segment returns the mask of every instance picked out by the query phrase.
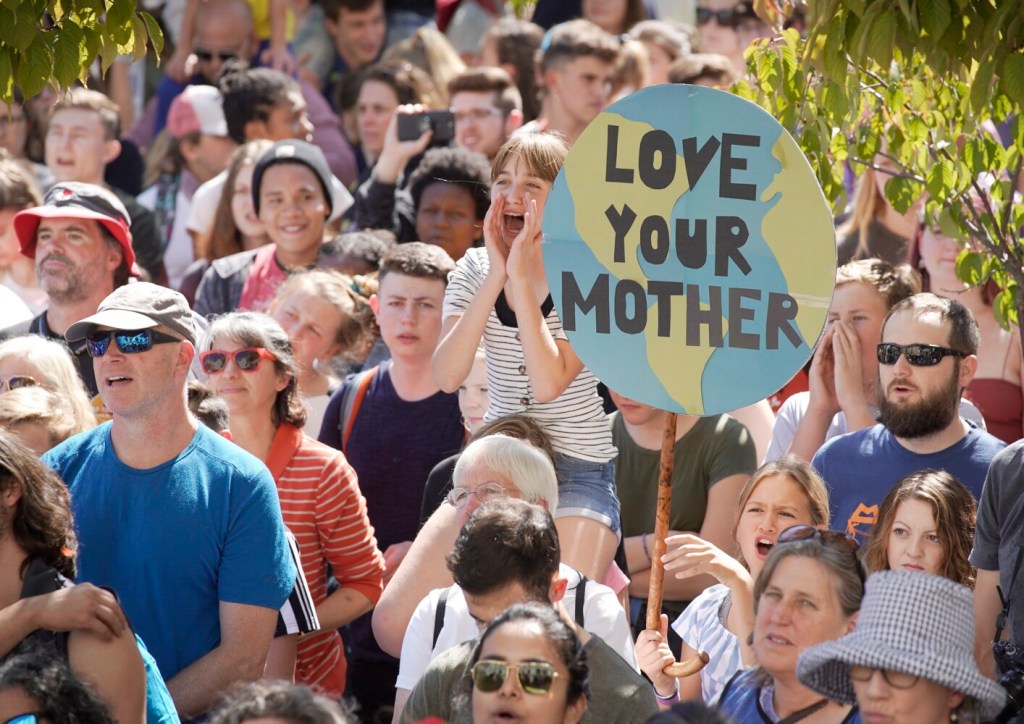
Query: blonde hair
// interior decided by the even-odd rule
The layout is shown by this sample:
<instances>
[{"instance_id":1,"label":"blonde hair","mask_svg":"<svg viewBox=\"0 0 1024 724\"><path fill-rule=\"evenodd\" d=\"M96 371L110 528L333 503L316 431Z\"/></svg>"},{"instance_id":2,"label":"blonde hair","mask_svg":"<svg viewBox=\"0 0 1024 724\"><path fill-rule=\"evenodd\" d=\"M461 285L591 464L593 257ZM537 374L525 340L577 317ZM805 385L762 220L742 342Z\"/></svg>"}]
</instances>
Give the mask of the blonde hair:
<instances>
[{"instance_id":1,"label":"blonde hair","mask_svg":"<svg viewBox=\"0 0 1024 724\"><path fill-rule=\"evenodd\" d=\"M512 159L518 157L522 159L531 173L549 182L553 182L562 166L568 153L568 147L564 139L560 134L550 133L522 133L511 138L500 147L493 161L491 172L491 182L493 183L506 164Z\"/></svg>"},{"instance_id":2,"label":"blonde hair","mask_svg":"<svg viewBox=\"0 0 1024 724\"><path fill-rule=\"evenodd\" d=\"M6 340L0 343L0 363L9 358L13 358L33 366L42 378L38 381L45 387L61 396L75 421L74 434L93 428L97 423L94 411L70 353L62 344L36 335L27 335Z\"/></svg>"},{"instance_id":3,"label":"blonde hair","mask_svg":"<svg viewBox=\"0 0 1024 724\"><path fill-rule=\"evenodd\" d=\"M449 103L448 85L457 76L466 70L466 65L445 35L437 30L429 27L421 27L411 36L390 47L383 55L382 61L401 60L407 61L420 68L433 79L441 104Z\"/></svg>"},{"instance_id":4,"label":"blonde hair","mask_svg":"<svg viewBox=\"0 0 1024 724\"><path fill-rule=\"evenodd\" d=\"M867 166L857 182L851 206L851 210L848 218L836 231L837 237L841 238L854 232L858 233L858 242L857 247L853 255L853 259L860 259L870 257L871 253L868 248L869 225L883 212L888 202L879 191L876 178L877 172L873 167Z\"/></svg>"},{"instance_id":5,"label":"blonde hair","mask_svg":"<svg viewBox=\"0 0 1024 724\"><path fill-rule=\"evenodd\" d=\"M43 387L33 386L12 390L0 396L0 427L4 427L13 432L12 427L22 424L38 424L46 430L49 440L49 447L56 446L79 431L75 417L58 395Z\"/></svg>"}]
</instances>

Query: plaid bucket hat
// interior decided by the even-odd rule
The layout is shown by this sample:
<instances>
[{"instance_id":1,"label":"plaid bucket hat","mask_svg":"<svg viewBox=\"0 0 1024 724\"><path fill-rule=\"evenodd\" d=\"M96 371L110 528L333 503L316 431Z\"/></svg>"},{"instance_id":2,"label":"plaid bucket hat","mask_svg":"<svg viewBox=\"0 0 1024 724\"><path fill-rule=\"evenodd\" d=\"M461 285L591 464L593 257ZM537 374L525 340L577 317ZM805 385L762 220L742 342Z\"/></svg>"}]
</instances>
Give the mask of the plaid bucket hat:
<instances>
[{"instance_id":1,"label":"plaid bucket hat","mask_svg":"<svg viewBox=\"0 0 1024 724\"><path fill-rule=\"evenodd\" d=\"M801 683L831 699L846 704L855 704L856 698L849 674L850 666L862 666L905 673L923 678L975 699L980 703L983 719L994 717L1004 706L1005 692L998 684L982 675L975 664L973 602L970 590L944 577L908 571L881 571L869 576L855 630L837 639L808 648L799 657L797 673Z\"/></svg>"}]
</instances>

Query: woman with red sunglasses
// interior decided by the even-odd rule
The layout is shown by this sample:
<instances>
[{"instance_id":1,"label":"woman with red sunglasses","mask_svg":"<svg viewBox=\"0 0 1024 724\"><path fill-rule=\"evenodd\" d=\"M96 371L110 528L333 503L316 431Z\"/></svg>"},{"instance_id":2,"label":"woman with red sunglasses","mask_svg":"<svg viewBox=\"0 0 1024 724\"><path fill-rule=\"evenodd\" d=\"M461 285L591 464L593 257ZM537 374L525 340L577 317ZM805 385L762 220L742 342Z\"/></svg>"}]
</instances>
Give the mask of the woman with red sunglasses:
<instances>
[{"instance_id":1,"label":"woman with red sunglasses","mask_svg":"<svg viewBox=\"0 0 1024 724\"><path fill-rule=\"evenodd\" d=\"M366 506L354 473L342 454L303 433L306 414L299 392L291 343L279 323L262 313L236 312L217 319L208 332L208 350L199 355L211 389L225 400L229 409L231 434L234 442L266 463L277 485L284 521L297 540L302 564L316 608L321 631L303 637L297 644L294 679L337 700L345 687L345 658L337 628L373 608L382 591L384 564L366 514ZM292 637L276 638L267 667L278 674L287 669ZM331 568L340 588L328 595L327 568Z\"/></svg>"}]
</instances>

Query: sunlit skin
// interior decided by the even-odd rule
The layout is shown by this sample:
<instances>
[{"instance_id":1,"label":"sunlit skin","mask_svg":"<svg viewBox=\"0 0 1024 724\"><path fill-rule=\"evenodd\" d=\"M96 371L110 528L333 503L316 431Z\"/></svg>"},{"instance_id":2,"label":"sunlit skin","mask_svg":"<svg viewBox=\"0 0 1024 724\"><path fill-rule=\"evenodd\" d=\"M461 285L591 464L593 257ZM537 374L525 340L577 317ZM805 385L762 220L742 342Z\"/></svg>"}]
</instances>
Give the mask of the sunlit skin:
<instances>
[{"instance_id":1,"label":"sunlit skin","mask_svg":"<svg viewBox=\"0 0 1024 724\"><path fill-rule=\"evenodd\" d=\"M478 465L467 469L459 476L458 488L475 491L481 486L489 482L496 482L505 489L505 497L521 498L522 494L511 479L492 470L482 465ZM471 494L463 507L459 508L457 514L457 520L460 527L466 523L471 515L482 504L476 496Z\"/></svg>"},{"instance_id":2,"label":"sunlit skin","mask_svg":"<svg viewBox=\"0 0 1024 724\"><path fill-rule=\"evenodd\" d=\"M232 216L236 226L245 239L261 239L265 241L270 241L266 237L266 228L255 212L253 203L251 186L254 168L254 163L245 163L237 170L231 203Z\"/></svg>"},{"instance_id":3,"label":"sunlit skin","mask_svg":"<svg viewBox=\"0 0 1024 724\"><path fill-rule=\"evenodd\" d=\"M753 649L760 664L774 677L792 678L796 670L798 655L810 646L838 638L853 629L853 620L843 613L836 588L837 584L834 574L816 560L800 556L787 556L777 565L760 598L755 623Z\"/></svg>"},{"instance_id":4,"label":"sunlit skin","mask_svg":"<svg viewBox=\"0 0 1024 724\"><path fill-rule=\"evenodd\" d=\"M55 218L41 219L36 236L35 262L36 274L40 285L52 298L73 303L85 299L101 290L109 292L112 284L112 272L120 265L122 257L120 250L107 243L102 234L98 222L89 220Z\"/></svg>"},{"instance_id":5,"label":"sunlit skin","mask_svg":"<svg viewBox=\"0 0 1024 724\"><path fill-rule=\"evenodd\" d=\"M115 341L111 340L104 356L92 358L95 376L102 400L108 411L128 424L141 420L152 419L181 397L181 380L174 377L176 369L188 362L184 358L183 343L154 344L150 350L139 353L128 354L121 352ZM157 331L176 336L172 330L157 327ZM99 327L98 332L108 328Z\"/></svg>"},{"instance_id":6,"label":"sunlit skin","mask_svg":"<svg viewBox=\"0 0 1024 724\"><path fill-rule=\"evenodd\" d=\"M450 103L450 108L455 117L455 145L484 155L491 159L506 139L510 130L505 114L496 107L496 93L488 91L479 92L469 91L462 91L453 96Z\"/></svg>"},{"instance_id":7,"label":"sunlit skin","mask_svg":"<svg viewBox=\"0 0 1024 724\"><path fill-rule=\"evenodd\" d=\"M278 261L287 268L295 268L315 262L318 249L323 241L325 224L329 211L323 188L316 174L305 165L294 163L278 163L267 168L262 177L260 185L260 208L259 217L272 241L276 244Z\"/></svg>"},{"instance_id":8,"label":"sunlit skin","mask_svg":"<svg viewBox=\"0 0 1024 724\"><path fill-rule=\"evenodd\" d=\"M646 41L641 41L647 51L649 61L650 79L651 85L668 83L668 71L673 61L672 57L662 48L658 45L652 42Z\"/></svg>"},{"instance_id":9,"label":"sunlit skin","mask_svg":"<svg viewBox=\"0 0 1024 724\"><path fill-rule=\"evenodd\" d=\"M360 88L356 106L356 121L360 143L365 154L374 160L379 156L383 148L385 134L392 115L399 105L399 100L394 89L386 83L375 80L366 80Z\"/></svg>"},{"instance_id":10,"label":"sunlit skin","mask_svg":"<svg viewBox=\"0 0 1024 724\"><path fill-rule=\"evenodd\" d=\"M486 374L486 358L479 353L475 358L471 371L464 382L458 387L459 405L465 427L470 434L474 433L483 425L483 421L489 405L488 386Z\"/></svg>"},{"instance_id":11,"label":"sunlit skin","mask_svg":"<svg viewBox=\"0 0 1024 724\"><path fill-rule=\"evenodd\" d=\"M307 104L300 89L296 88L287 92L283 99L276 104L270 111L259 136L272 141L289 140L302 140L312 142L314 128L308 116Z\"/></svg>"},{"instance_id":12,"label":"sunlit skin","mask_svg":"<svg viewBox=\"0 0 1024 724\"><path fill-rule=\"evenodd\" d=\"M607 32L616 35L628 30L624 26L628 4L628 0L582 0L582 17L594 23Z\"/></svg>"},{"instance_id":13,"label":"sunlit skin","mask_svg":"<svg viewBox=\"0 0 1024 724\"><path fill-rule=\"evenodd\" d=\"M546 79L550 92L557 98L557 106L561 113L581 129L587 125L603 111L610 101L614 66L594 56L579 56L547 72ZM562 130L569 131L574 130L567 128Z\"/></svg>"},{"instance_id":14,"label":"sunlit skin","mask_svg":"<svg viewBox=\"0 0 1024 724\"><path fill-rule=\"evenodd\" d=\"M6 721L23 714L33 713L41 709L41 705L20 686L13 686L0 691L0 720ZM38 718L39 724L50 724L50 720L45 718Z\"/></svg>"},{"instance_id":15,"label":"sunlit skin","mask_svg":"<svg viewBox=\"0 0 1024 724\"><path fill-rule=\"evenodd\" d=\"M403 357L429 360L438 343L441 330L441 311L445 288L441 280L421 278L392 272L383 277L377 294L371 297L371 304L383 339L393 357Z\"/></svg>"},{"instance_id":16,"label":"sunlit skin","mask_svg":"<svg viewBox=\"0 0 1024 724\"><path fill-rule=\"evenodd\" d=\"M513 621L502 625L491 632L481 647L480 659L501 660L511 663L544 661L552 664L557 674L547 695L526 694L520 685L517 676L508 676L499 691L485 694L474 687L472 698L473 719L475 724L520 721L535 724L574 724L581 717L586 705L586 698L582 697L570 706L567 701L568 695L569 673L553 644L548 640L539 624L531 621Z\"/></svg>"},{"instance_id":17,"label":"sunlit skin","mask_svg":"<svg viewBox=\"0 0 1024 724\"><path fill-rule=\"evenodd\" d=\"M736 530L736 539L753 578L758 575L779 534L784 530L795 525L812 525L810 505L803 488L788 476L777 474L766 477L757 484L740 512Z\"/></svg>"},{"instance_id":18,"label":"sunlit skin","mask_svg":"<svg viewBox=\"0 0 1024 724\"><path fill-rule=\"evenodd\" d=\"M239 369L231 353L248 347L229 337L219 336L210 341L210 349L228 353L228 359L223 371L208 376L207 383L213 392L224 399L232 416L269 415L278 394L288 383L287 376L279 372L270 360L262 360L257 370L244 371Z\"/></svg>"},{"instance_id":19,"label":"sunlit skin","mask_svg":"<svg viewBox=\"0 0 1024 724\"><path fill-rule=\"evenodd\" d=\"M327 19L326 24L329 33L333 36L336 50L351 70L359 70L374 62L380 54L386 35L386 26L383 1L379 1L362 10L353 10L343 7L339 8L337 20Z\"/></svg>"},{"instance_id":20,"label":"sunlit skin","mask_svg":"<svg viewBox=\"0 0 1024 724\"><path fill-rule=\"evenodd\" d=\"M306 289L298 289L275 305L270 314L283 328L291 341L293 357L299 369L311 369L317 360L325 362L340 352L336 339L343 320L341 311L334 305Z\"/></svg>"},{"instance_id":21,"label":"sunlit skin","mask_svg":"<svg viewBox=\"0 0 1024 724\"><path fill-rule=\"evenodd\" d=\"M928 724L951 721L951 712L963 702L964 695L921 677L910 689L898 689L886 682L880 671L874 670L867 681L860 681L850 677L861 713L861 720L867 724Z\"/></svg>"},{"instance_id":22,"label":"sunlit skin","mask_svg":"<svg viewBox=\"0 0 1024 724\"><path fill-rule=\"evenodd\" d=\"M847 282L836 287L828 316L828 330L821 344L832 343L833 359L845 360L846 364L859 363L862 390L866 401L873 404L878 368L876 349L881 337L882 324L888 311L884 298L872 285L862 282ZM856 338L856 350L852 337Z\"/></svg>"},{"instance_id":23,"label":"sunlit skin","mask_svg":"<svg viewBox=\"0 0 1024 724\"><path fill-rule=\"evenodd\" d=\"M235 12L206 12L201 17L201 21L197 25L193 49L213 51L208 61L197 58L195 69L207 82L215 84L224 63L220 56L221 51L233 53L242 60L249 60L253 50L253 34L251 24L247 23Z\"/></svg>"},{"instance_id":24,"label":"sunlit skin","mask_svg":"<svg viewBox=\"0 0 1024 724\"><path fill-rule=\"evenodd\" d=\"M887 558L890 569L939 574L945 557L944 546L938 533L933 504L920 498L909 497L898 505L888 537Z\"/></svg>"},{"instance_id":25,"label":"sunlit skin","mask_svg":"<svg viewBox=\"0 0 1024 724\"><path fill-rule=\"evenodd\" d=\"M531 202L536 205L536 215L542 219L546 200L553 184L537 175L518 156L510 158L496 176L491 186L492 206L500 211L500 239L504 246L510 249L517 235L522 231L524 224L524 215L530 208Z\"/></svg>"},{"instance_id":26,"label":"sunlit skin","mask_svg":"<svg viewBox=\"0 0 1024 724\"><path fill-rule=\"evenodd\" d=\"M86 183L102 184L105 166L120 154L120 143L116 140L107 138L105 129L99 113L86 109L68 108L56 112L49 121L45 144L46 165L53 174L57 182L76 181Z\"/></svg>"}]
</instances>

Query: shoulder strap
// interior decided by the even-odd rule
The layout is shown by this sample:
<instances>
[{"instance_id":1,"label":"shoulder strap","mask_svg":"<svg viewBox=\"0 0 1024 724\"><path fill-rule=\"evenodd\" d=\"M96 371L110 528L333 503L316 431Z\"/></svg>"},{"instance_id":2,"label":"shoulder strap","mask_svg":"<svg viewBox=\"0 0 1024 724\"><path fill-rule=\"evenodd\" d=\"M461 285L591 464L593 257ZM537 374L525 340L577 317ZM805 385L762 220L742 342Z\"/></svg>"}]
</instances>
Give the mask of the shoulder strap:
<instances>
[{"instance_id":1,"label":"shoulder strap","mask_svg":"<svg viewBox=\"0 0 1024 724\"><path fill-rule=\"evenodd\" d=\"M341 435L341 451L345 452L354 422L362 403L375 378L378 368L376 366L368 370L364 370L358 373L353 377L351 385L347 385L343 395L342 408L339 426Z\"/></svg>"},{"instance_id":2,"label":"shoulder strap","mask_svg":"<svg viewBox=\"0 0 1024 724\"><path fill-rule=\"evenodd\" d=\"M584 628L584 608L587 578L586 576L581 574L580 581L576 588L575 602L574 621L579 627Z\"/></svg>"},{"instance_id":3,"label":"shoulder strap","mask_svg":"<svg viewBox=\"0 0 1024 724\"><path fill-rule=\"evenodd\" d=\"M445 588L441 592L435 611L434 627L431 650L436 646L440 633L443 628L446 609L446 604L449 592L449 588Z\"/></svg>"},{"instance_id":4,"label":"shoulder strap","mask_svg":"<svg viewBox=\"0 0 1024 724\"><path fill-rule=\"evenodd\" d=\"M999 641L1009 613L1010 601L1015 581L1024 557L1024 544L1019 549L1016 559L1008 590L1005 595L1001 587L997 584L996 589L1002 604L1002 608L996 620L996 627L993 642Z\"/></svg>"}]
</instances>

